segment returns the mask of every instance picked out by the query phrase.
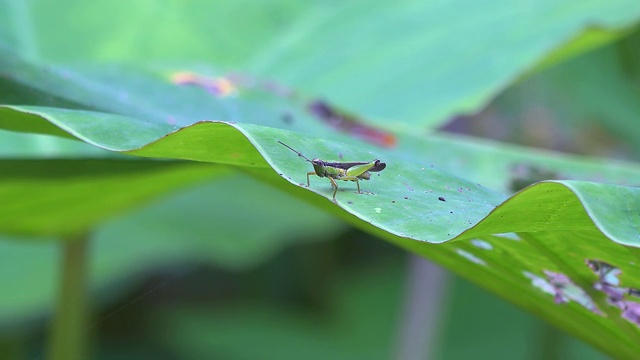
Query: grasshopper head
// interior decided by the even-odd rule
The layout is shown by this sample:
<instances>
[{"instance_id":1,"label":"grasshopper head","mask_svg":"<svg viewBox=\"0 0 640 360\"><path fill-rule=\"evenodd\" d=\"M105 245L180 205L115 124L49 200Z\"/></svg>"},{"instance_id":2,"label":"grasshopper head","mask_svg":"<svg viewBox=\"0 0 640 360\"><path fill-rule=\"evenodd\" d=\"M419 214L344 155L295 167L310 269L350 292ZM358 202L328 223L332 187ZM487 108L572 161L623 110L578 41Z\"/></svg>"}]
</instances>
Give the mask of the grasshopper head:
<instances>
[{"instance_id":1,"label":"grasshopper head","mask_svg":"<svg viewBox=\"0 0 640 360\"><path fill-rule=\"evenodd\" d=\"M319 159L316 158L311 161L312 164L315 172L317 175L321 177L324 176L325 170L325 165L323 161Z\"/></svg>"}]
</instances>

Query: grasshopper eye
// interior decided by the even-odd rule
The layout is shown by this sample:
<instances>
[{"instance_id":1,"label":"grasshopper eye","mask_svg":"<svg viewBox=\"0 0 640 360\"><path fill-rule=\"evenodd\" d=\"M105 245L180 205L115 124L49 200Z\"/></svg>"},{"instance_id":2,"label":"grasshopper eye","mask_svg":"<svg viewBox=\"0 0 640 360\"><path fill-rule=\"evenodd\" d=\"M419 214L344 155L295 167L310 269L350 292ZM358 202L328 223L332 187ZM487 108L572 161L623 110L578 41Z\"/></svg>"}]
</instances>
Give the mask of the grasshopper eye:
<instances>
[{"instance_id":1,"label":"grasshopper eye","mask_svg":"<svg viewBox=\"0 0 640 360\"><path fill-rule=\"evenodd\" d=\"M318 165L323 163L323 160L319 159L315 158L317 159L313 159L311 162L313 163L311 164Z\"/></svg>"}]
</instances>

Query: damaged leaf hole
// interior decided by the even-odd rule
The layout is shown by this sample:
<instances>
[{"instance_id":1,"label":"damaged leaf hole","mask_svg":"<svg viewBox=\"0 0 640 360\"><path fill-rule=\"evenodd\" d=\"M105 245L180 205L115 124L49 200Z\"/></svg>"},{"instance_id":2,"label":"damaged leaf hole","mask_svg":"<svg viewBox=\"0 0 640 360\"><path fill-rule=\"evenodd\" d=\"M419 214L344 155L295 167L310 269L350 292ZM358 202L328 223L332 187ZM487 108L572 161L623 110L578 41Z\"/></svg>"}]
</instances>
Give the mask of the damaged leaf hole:
<instances>
[{"instance_id":1,"label":"damaged leaf hole","mask_svg":"<svg viewBox=\"0 0 640 360\"><path fill-rule=\"evenodd\" d=\"M466 259L476 264L486 266L487 264L484 260L469 252L465 250L461 249L456 249L456 253ZM446 235L450 236L450 233Z\"/></svg>"},{"instance_id":2,"label":"damaged leaf hole","mask_svg":"<svg viewBox=\"0 0 640 360\"><path fill-rule=\"evenodd\" d=\"M603 261L591 259L586 259L584 263L594 272L597 277L596 281L592 285L594 289L604 294L609 305L617 307L621 312L621 316L626 320L640 327L640 290L635 288L625 287L621 286L618 276L623 273L620 269L610 264ZM602 311L597 307L589 295L581 288L573 283L569 277L564 274L554 272L547 270L542 270L546 277L546 279L525 271L524 275L532 281L532 285L538 288L544 292L553 296L555 304L562 304L574 301L590 311L601 316L604 316ZM632 296L635 300L630 299Z\"/></svg>"},{"instance_id":3,"label":"damaged leaf hole","mask_svg":"<svg viewBox=\"0 0 640 360\"><path fill-rule=\"evenodd\" d=\"M489 243L483 240L477 239L472 239L471 242L473 245L479 248L486 250L492 250L493 248L493 246Z\"/></svg>"}]
</instances>

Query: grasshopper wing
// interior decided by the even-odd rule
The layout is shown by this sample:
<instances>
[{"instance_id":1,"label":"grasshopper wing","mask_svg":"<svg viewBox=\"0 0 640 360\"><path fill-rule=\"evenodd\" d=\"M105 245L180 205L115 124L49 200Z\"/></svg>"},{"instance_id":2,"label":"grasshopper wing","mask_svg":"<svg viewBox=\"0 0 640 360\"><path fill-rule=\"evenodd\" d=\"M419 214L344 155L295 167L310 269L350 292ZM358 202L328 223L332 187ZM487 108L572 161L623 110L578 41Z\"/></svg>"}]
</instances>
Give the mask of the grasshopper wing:
<instances>
[{"instance_id":1,"label":"grasshopper wing","mask_svg":"<svg viewBox=\"0 0 640 360\"><path fill-rule=\"evenodd\" d=\"M377 159L373 161L373 166L367 171L374 172L378 172L384 170L386 167L386 163L380 162L381 161Z\"/></svg>"},{"instance_id":2,"label":"grasshopper wing","mask_svg":"<svg viewBox=\"0 0 640 360\"><path fill-rule=\"evenodd\" d=\"M381 161L377 159L370 162L330 162L326 161L323 163L327 166L348 170L352 168L357 167L364 165L371 165L372 167L368 169L368 171L377 172L384 170L386 167L386 163L379 162Z\"/></svg>"},{"instance_id":3,"label":"grasshopper wing","mask_svg":"<svg viewBox=\"0 0 640 360\"><path fill-rule=\"evenodd\" d=\"M324 161L324 165L326 166L333 167L345 170L347 170L353 167L363 165L367 165L373 163L371 162L350 162L330 161Z\"/></svg>"}]
</instances>

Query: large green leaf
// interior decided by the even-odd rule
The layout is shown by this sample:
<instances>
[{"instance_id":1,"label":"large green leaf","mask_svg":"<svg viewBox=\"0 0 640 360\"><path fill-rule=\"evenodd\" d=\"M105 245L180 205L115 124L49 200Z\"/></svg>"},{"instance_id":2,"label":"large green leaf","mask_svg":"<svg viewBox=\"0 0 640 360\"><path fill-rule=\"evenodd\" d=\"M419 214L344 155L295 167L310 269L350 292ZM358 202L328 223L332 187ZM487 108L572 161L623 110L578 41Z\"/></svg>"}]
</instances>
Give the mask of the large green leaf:
<instances>
[{"instance_id":1,"label":"large green leaf","mask_svg":"<svg viewBox=\"0 0 640 360\"><path fill-rule=\"evenodd\" d=\"M178 187L187 186L210 178L225 171L215 167L184 163L123 161L109 160L1 160L0 166L7 171L0 180L3 206L0 211L3 225L2 232L13 234L44 235L59 235L70 236L87 232L106 218L119 214L144 201L154 198Z\"/></svg>"},{"instance_id":2,"label":"large green leaf","mask_svg":"<svg viewBox=\"0 0 640 360\"><path fill-rule=\"evenodd\" d=\"M438 262L592 343L610 354L624 357L636 352L640 330L633 315L625 314L623 318L617 307L608 304L606 292L594 290L593 286L603 282L586 264L605 264L621 271L619 287L640 288L638 237L640 194L636 188L583 181L548 181L533 185L510 197L434 168L416 153L378 150L365 146L355 146L262 126L216 122L201 122L164 136L159 131L157 140L144 146L146 132L136 141L137 127L148 128L145 123L134 119L124 123L131 138L127 140L92 133L91 128L108 132L110 124L121 131L123 122L113 122L104 114L72 112L46 108L4 107L1 125L17 120L39 123L46 119L53 126L71 131L76 137L106 149L123 151L121 143L140 142L124 153L140 156L184 159L232 165L333 212L359 227L398 245ZM340 183L336 205L330 200L332 193L328 181L314 177L310 189L304 184L310 165L275 141L280 140L313 156L327 159L341 153L345 160L381 158L388 163L388 168L362 185L364 192L358 195L351 183ZM581 176L623 178L625 182L635 182L640 176L637 166L630 164L610 164L606 174L593 162L558 158L555 162L565 177L573 172ZM503 157L522 161L529 158L529 164L545 163L546 157L512 150ZM496 161L494 153L477 145L475 157L480 161ZM401 143L410 143L412 138L400 136ZM493 235L517 231L518 235L500 236ZM553 304L555 300L570 303L566 305ZM567 279L558 284L559 275ZM42 132L50 132L47 127L41 127ZM438 152L450 152L446 147Z\"/></svg>"},{"instance_id":3,"label":"large green leaf","mask_svg":"<svg viewBox=\"0 0 640 360\"><path fill-rule=\"evenodd\" d=\"M638 165L564 157L488 143L469 138L417 135L416 125L441 123L454 114L474 110L531 68L540 68L620 36L621 30L637 21L640 9L631 2L538 2L533 6L516 3L480 6L454 2L434 4L352 2L337 8L324 5L235 3L211 5L212 12L166 4L155 13L146 8L111 2L78 2L62 15L53 17L46 3L26 12L22 2L10 2L22 16L0 24L0 34L31 61L0 47L0 102L57 107L8 107L0 109L0 128L74 138L108 151L85 152L87 147L65 147L64 155L75 160L4 160L0 188L3 209L15 209L0 220L4 232L67 235L85 231L139 202L207 178L230 166L279 187L393 243L434 260L590 342L616 357L631 357L638 353L639 335L632 304L611 299L610 289L638 288L638 194L634 188L597 183L638 184ZM218 77L237 69L259 85L237 84L239 96L215 97L200 89L175 86L169 82L170 71L186 69L184 63L156 68L76 64L63 66L42 65L43 58L77 62L80 54L86 59L170 59L182 58L210 60L215 67L199 67L204 72ZM357 131L339 132L307 110L311 102L303 96L289 97L268 89L262 77L272 78L300 92L329 99L380 126L413 133L389 132L399 143L395 151L379 149L356 139ZM311 157L351 160L383 159L389 168L362 185L364 194L356 194L353 183L341 183L334 205L328 180L313 177L309 192L302 185L311 166L275 141L279 139ZM3 156L40 158L46 151L0 146ZM155 158L184 159L212 163L216 166L173 161L125 160L108 152ZM104 31L90 19L127 7ZM539 183L508 197L524 185L547 179L580 179L592 182L562 181ZM604 278L605 262L621 273L619 281ZM6 30L10 23L27 30L30 14L38 31ZM581 32L595 23L603 29L593 38L594 31ZM266 201L260 205L278 211L280 203ZM239 122L204 122L189 126L202 118ZM240 9L245 22L229 15ZM558 48L574 38L573 48ZM599 267L597 274L584 263ZM94 163L96 172L83 166ZM519 235L494 235L517 231ZM58 214L56 204L65 204Z\"/></svg>"},{"instance_id":4,"label":"large green leaf","mask_svg":"<svg viewBox=\"0 0 640 360\"><path fill-rule=\"evenodd\" d=\"M417 3L410 1L353 1L337 4L301 4L291 1L270 2L254 1L212 3L204 0L192 1L187 6L178 2L133 5L126 1L90 1L65 1L65 11L60 13L58 4L44 2L25 5L19 2L7 2L5 12L15 16L0 27L26 57L76 63L81 59L149 61L185 59L213 64L219 69L241 71L254 76L267 76L309 94L324 96L359 114L387 127L396 127L408 124L438 124L457 113L475 111L510 83L544 59L551 52L569 43L571 51L554 53L553 62L617 38L621 28L629 27L640 18L640 8L634 0L603 1L536 1L534 5L526 1L477 3L459 0ZM104 14L112 14L108 26L103 25Z\"/></svg>"}]
</instances>

